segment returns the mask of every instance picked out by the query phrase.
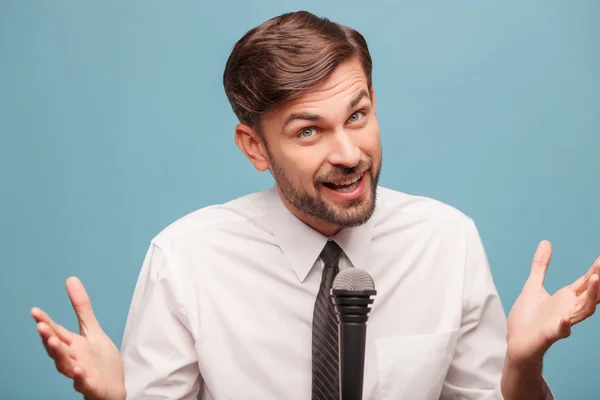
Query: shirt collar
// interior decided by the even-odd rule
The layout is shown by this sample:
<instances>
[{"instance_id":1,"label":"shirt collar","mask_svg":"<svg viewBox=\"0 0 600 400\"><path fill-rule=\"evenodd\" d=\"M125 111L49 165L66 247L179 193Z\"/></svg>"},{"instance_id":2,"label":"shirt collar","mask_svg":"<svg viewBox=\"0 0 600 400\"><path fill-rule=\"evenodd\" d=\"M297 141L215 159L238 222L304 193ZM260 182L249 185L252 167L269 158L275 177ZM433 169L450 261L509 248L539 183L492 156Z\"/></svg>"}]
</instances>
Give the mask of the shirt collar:
<instances>
[{"instance_id":1,"label":"shirt collar","mask_svg":"<svg viewBox=\"0 0 600 400\"><path fill-rule=\"evenodd\" d=\"M280 198L277 185L268 190L267 203L267 212L276 242L292 266L299 280L303 282L329 239L333 239L342 249L354 267L362 269L367 268L368 254L372 235L373 217L361 226L350 228L344 228L333 237L329 238L311 228L291 213Z\"/></svg>"}]
</instances>

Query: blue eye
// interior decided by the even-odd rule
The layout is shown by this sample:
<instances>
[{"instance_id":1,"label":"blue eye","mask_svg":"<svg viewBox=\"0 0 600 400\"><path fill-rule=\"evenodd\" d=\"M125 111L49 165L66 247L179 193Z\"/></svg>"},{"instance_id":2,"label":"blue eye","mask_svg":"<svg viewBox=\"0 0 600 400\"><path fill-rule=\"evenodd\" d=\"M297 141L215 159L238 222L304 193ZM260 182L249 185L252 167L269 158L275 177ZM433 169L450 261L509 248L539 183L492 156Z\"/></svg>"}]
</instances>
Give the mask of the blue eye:
<instances>
[{"instance_id":1,"label":"blue eye","mask_svg":"<svg viewBox=\"0 0 600 400\"><path fill-rule=\"evenodd\" d=\"M360 111L358 112L354 112L356 113L352 114L348 120L350 122L354 122L359 121L362 117L362 112Z\"/></svg>"},{"instance_id":2,"label":"blue eye","mask_svg":"<svg viewBox=\"0 0 600 400\"><path fill-rule=\"evenodd\" d=\"M316 128L312 127L308 128L306 128L301 130L298 134L299 137L304 138L309 138L313 136L316 132Z\"/></svg>"}]
</instances>

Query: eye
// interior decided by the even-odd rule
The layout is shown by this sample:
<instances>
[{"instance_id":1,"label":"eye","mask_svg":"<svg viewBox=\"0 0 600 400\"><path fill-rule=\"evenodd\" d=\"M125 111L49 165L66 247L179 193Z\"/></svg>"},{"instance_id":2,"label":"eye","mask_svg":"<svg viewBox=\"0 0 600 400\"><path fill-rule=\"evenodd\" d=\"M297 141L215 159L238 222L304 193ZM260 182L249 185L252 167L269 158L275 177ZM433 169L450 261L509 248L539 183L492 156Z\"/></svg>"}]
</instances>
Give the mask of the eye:
<instances>
[{"instance_id":1,"label":"eye","mask_svg":"<svg viewBox=\"0 0 600 400\"><path fill-rule=\"evenodd\" d=\"M298 134L298 137L303 138L310 138L316 134L317 132L317 128L313 127L303 128Z\"/></svg>"},{"instance_id":2,"label":"eye","mask_svg":"<svg viewBox=\"0 0 600 400\"><path fill-rule=\"evenodd\" d=\"M348 120L348 122L356 122L361 120L364 116L364 112L362 111L358 111L354 113L353 113Z\"/></svg>"}]
</instances>

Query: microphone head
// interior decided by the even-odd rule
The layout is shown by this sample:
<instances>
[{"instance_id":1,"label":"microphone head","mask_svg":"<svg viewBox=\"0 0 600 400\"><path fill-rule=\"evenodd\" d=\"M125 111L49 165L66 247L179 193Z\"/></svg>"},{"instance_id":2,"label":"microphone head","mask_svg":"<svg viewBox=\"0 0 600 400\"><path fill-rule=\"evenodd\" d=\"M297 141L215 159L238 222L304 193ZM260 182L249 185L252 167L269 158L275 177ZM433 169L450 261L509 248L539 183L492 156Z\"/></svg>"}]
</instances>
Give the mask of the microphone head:
<instances>
[{"instance_id":1,"label":"microphone head","mask_svg":"<svg viewBox=\"0 0 600 400\"><path fill-rule=\"evenodd\" d=\"M353 268L349 268L337 274L332 284L332 289L336 290L357 291L371 291L375 289L374 282L369 273L361 269Z\"/></svg>"}]
</instances>

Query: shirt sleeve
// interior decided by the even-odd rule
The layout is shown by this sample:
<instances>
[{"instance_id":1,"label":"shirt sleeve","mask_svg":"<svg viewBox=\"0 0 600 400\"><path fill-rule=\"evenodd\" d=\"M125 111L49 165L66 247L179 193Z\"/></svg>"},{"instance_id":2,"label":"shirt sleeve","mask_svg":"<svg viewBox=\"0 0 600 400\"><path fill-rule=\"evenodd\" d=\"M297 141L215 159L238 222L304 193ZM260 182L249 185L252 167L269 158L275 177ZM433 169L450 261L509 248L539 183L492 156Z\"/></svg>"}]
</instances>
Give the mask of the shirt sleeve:
<instances>
[{"instance_id":1,"label":"shirt sleeve","mask_svg":"<svg viewBox=\"0 0 600 400\"><path fill-rule=\"evenodd\" d=\"M135 288L125 328L121 349L125 373L125 383L128 400L145 399L195 399L202 384L192 335L187 323L183 302L182 283L173 261L168 258L163 250L152 243L148 250Z\"/></svg>"},{"instance_id":2,"label":"shirt sleeve","mask_svg":"<svg viewBox=\"0 0 600 400\"><path fill-rule=\"evenodd\" d=\"M486 254L480 236L474 223L470 220L464 236L467 246L463 293L463 308L460 331L455 353L444 383L440 398L442 400L458 399L471 400L503 400L500 388L501 378L506 351L506 316L494 283ZM545 382L545 399L550 400L554 398Z\"/></svg>"}]
</instances>

